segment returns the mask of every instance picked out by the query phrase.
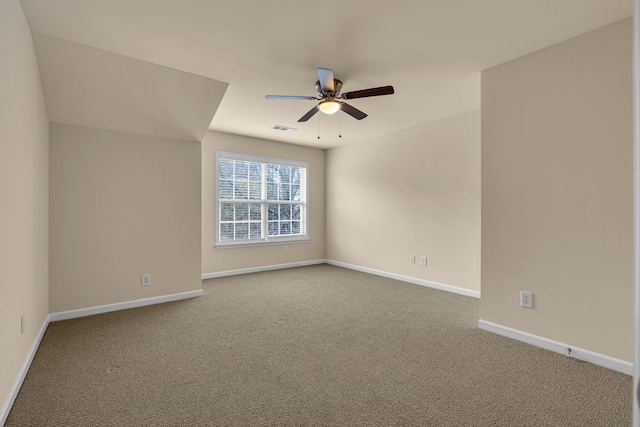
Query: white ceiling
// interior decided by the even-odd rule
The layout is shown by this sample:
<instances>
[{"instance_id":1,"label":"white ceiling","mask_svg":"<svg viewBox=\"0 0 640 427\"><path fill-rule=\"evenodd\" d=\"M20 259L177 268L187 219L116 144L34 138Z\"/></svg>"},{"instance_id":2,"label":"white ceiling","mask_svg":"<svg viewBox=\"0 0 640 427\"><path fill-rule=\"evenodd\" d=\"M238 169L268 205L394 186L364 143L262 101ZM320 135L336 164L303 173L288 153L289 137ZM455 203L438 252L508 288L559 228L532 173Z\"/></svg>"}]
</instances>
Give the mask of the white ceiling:
<instances>
[{"instance_id":1,"label":"white ceiling","mask_svg":"<svg viewBox=\"0 0 640 427\"><path fill-rule=\"evenodd\" d=\"M632 15L632 0L328 0L321 2L302 0L255 1L188 0L21 0L32 31L49 36L229 83L228 89L209 127L214 130L324 148L364 139L480 107L480 71ZM329 116L318 114L307 123L297 123L297 119L314 106L313 101L264 100L264 95L315 95L316 67L333 68L336 77L344 82L343 92L392 84L397 92L390 96L351 100L350 104L370 115L359 122L344 114ZM299 128L294 134L270 129L275 124ZM66 61L66 67L74 68L73 61ZM338 138L340 125L343 138Z\"/></svg>"}]
</instances>

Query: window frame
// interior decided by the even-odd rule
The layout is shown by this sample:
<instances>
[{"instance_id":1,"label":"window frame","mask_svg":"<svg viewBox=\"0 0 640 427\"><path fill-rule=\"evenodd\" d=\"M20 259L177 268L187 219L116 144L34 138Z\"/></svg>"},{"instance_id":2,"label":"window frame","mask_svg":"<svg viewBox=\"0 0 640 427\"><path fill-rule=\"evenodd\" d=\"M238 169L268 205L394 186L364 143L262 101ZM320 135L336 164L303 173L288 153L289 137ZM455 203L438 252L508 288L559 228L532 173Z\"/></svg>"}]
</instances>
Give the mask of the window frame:
<instances>
[{"instance_id":1,"label":"window frame","mask_svg":"<svg viewBox=\"0 0 640 427\"><path fill-rule=\"evenodd\" d=\"M215 240L215 247L221 249L239 247L271 245L287 243L303 243L309 241L309 163L301 161L222 151L215 151L215 158ZM296 167L304 169L304 175L301 180L304 184L304 189L301 193L301 200L293 202L271 201L266 198L266 182L261 182L262 192L260 201L240 200L233 202L252 204L260 204L262 213L262 227L267 227L263 231L265 237L239 240L220 240L221 225L220 174L220 158L231 160L245 161ZM279 204L297 204L302 205L300 216L300 225L301 233L296 235L288 235L268 236L268 225L267 210L270 202Z\"/></svg>"}]
</instances>

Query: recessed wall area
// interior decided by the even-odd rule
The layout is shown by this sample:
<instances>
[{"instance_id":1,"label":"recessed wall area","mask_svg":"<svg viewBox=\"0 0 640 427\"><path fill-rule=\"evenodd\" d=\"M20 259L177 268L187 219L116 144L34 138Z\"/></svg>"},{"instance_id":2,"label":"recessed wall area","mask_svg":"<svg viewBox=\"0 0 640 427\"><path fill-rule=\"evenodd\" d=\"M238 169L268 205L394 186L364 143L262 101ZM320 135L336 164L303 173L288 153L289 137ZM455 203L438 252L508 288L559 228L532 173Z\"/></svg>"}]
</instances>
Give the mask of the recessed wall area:
<instances>
[{"instance_id":1,"label":"recessed wall area","mask_svg":"<svg viewBox=\"0 0 640 427\"><path fill-rule=\"evenodd\" d=\"M633 354L633 300L632 185L633 181L632 144L632 20L627 19L485 71L482 77L482 319L494 323L631 362ZM519 291L529 291L534 293L534 311L519 307Z\"/></svg>"},{"instance_id":2,"label":"recessed wall area","mask_svg":"<svg viewBox=\"0 0 640 427\"><path fill-rule=\"evenodd\" d=\"M201 144L202 160L202 274L207 274L269 266L323 260L325 256L325 150L217 132L208 131ZM308 177L309 181L308 200L309 242L287 243L288 252L284 252L284 244L278 244L247 247L215 248L216 222L217 216L215 200L217 180L216 174L215 155L216 151L230 152L306 162L309 163Z\"/></svg>"}]
</instances>

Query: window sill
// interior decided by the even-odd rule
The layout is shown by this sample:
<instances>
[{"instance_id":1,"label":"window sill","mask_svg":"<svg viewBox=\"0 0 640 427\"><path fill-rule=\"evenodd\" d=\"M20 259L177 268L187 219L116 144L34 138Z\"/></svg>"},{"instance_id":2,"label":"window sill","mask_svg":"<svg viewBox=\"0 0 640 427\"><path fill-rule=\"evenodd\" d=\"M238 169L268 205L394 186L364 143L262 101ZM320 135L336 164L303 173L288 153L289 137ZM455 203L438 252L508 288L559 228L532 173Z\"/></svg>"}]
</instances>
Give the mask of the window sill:
<instances>
[{"instance_id":1,"label":"window sill","mask_svg":"<svg viewBox=\"0 0 640 427\"><path fill-rule=\"evenodd\" d=\"M310 240L308 236L300 238L280 239L276 239L267 241L235 241L232 243L221 243L219 242L215 244L215 249L226 249L243 248L255 246L283 245L288 244L308 243Z\"/></svg>"}]
</instances>

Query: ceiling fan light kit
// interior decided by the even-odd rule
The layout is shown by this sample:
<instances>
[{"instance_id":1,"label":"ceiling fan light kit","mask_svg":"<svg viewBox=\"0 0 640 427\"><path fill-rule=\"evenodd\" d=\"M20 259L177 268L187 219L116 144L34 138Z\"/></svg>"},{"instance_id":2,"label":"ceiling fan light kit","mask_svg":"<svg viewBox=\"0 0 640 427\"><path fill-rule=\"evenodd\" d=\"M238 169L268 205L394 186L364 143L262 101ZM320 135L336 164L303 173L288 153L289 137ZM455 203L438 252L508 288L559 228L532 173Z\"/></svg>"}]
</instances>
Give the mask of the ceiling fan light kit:
<instances>
[{"instance_id":1,"label":"ceiling fan light kit","mask_svg":"<svg viewBox=\"0 0 640 427\"><path fill-rule=\"evenodd\" d=\"M337 112L341 109L341 103L335 100L334 98L328 97L328 98L322 101L318 104L318 109L319 107L320 111L326 114L333 114Z\"/></svg>"},{"instance_id":2,"label":"ceiling fan light kit","mask_svg":"<svg viewBox=\"0 0 640 427\"><path fill-rule=\"evenodd\" d=\"M349 104L339 100L348 99L353 99L393 94L395 89L391 86L387 86L354 91L341 94L342 82L334 78L333 70L323 68L317 68L318 80L316 83L316 89L319 97L302 96L268 95L264 98L268 99L313 100L320 102L297 121L300 122L306 122L319 111L328 114L333 114L341 110L358 120L364 119L368 115Z\"/></svg>"}]
</instances>

